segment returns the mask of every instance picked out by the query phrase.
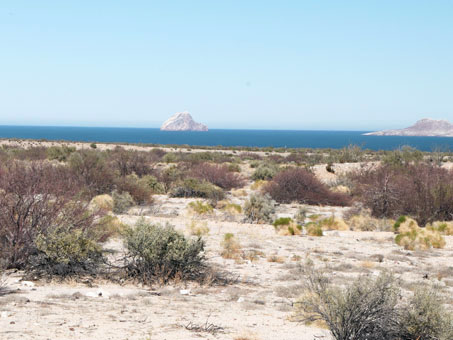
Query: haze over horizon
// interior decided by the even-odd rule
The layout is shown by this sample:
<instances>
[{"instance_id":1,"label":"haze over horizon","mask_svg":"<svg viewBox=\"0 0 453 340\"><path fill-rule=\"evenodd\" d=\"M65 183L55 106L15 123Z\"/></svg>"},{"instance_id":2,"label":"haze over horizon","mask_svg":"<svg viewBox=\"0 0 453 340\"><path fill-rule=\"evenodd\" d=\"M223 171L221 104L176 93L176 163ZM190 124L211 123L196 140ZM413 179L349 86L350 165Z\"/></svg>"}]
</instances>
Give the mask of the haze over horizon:
<instances>
[{"instance_id":1,"label":"haze over horizon","mask_svg":"<svg viewBox=\"0 0 453 340\"><path fill-rule=\"evenodd\" d=\"M187 110L197 122L205 123L209 128L319 130L372 130L405 128L422 118L453 120L453 67L453 23L451 19L453 3L449 1L312 2L288 1L281 3L266 1L231 2L179 1L157 3L144 1L124 2L99 1L93 2L77 2L6 0L0 3L0 43L3 47L0 66L0 125L48 125L157 127L174 113Z\"/></svg>"}]
</instances>

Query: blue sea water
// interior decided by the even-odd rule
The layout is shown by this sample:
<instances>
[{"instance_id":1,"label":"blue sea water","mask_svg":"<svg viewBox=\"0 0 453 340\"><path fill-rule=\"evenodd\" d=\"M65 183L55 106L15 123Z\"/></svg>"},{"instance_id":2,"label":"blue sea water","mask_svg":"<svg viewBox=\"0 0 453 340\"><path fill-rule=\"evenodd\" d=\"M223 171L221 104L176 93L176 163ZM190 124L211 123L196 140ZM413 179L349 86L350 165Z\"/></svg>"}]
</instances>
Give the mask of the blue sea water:
<instances>
[{"instance_id":1,"label":"blue sea water","mask_svg":"<svg viewBox=\"0 0 453 340\"><path fill-rule=\"evenodd\" d=\"M378 150L390 150L398 148L404 145L409 145L423 151L432 151L437 148L444 150L453 150L453 138L445 137L411 137L389 136L363 136L364 131L307 131L285 130L237 130L213 129L207 132L177 132L161 131L156 128L124 128L102 127L66 127L44 126L0 126L0 138L40 139L55 140L99 142L138 143L163 144L173 144L199 146L237 146L307 148L340 148L353 144L357 145L365 149Z\"/></svg>"}]
</instances>

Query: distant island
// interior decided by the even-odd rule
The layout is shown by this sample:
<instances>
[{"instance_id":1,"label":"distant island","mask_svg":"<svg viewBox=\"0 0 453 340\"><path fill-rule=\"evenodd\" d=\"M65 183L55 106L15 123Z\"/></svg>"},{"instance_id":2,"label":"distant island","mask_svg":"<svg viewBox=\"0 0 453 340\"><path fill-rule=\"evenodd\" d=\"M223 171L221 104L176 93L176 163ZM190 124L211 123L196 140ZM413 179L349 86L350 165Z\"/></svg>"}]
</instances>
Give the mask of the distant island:
<instances>
[{"instance_id":1,"label":"distant island","mask_svg":"<svg viewBox=\"0 0 453 340\"><path fill-rule=\"evenodd\" d=\"M388 130L366 133L363 135L388 136L425 136L448 137L453 137L453 124L452 124L446 120L439 120L429 119L425 118L418 121L413 125L407 128L402 129Z\"/></svg>"},{"instance_id":2,"label":"distant island","mask_svg":"<svg viewBox=\"0 0 453 340\"><path fill-rule=\"evenodd\" d=\"M177 113L172 116L162 124L160 130L165 131L208 131L208 127L203 124L195 122L189 112L181 112Z\"/></svg>"}]
</instances>

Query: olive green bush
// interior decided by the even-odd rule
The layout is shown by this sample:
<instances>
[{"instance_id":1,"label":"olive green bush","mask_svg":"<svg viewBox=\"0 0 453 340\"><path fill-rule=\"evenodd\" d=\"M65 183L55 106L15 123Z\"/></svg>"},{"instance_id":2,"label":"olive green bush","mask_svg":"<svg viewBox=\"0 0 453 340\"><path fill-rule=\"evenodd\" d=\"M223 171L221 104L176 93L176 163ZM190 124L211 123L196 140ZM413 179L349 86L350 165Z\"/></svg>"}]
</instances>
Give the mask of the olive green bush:
<instances>
[{"instance_id":1,"label":"olive green bush","mask_svg":"<svg viewBox=\"0 0 453 340\"><path fill-rule=\"evenodd\" d=\"M129 193L125 191L126 192L118 193L117 191L113 191L112 195L113 201L113 212L117 214L121 214L124 213L130 208L135 205L134 199L132 197Z\"/></svg>"},{"instance_id":2,"label":"olive green bush","mask_svg":"<svg viewBox=\"0 0 453 340\"><path fill-rule=\"evenodd\" d=\"M173 226L168 225L164 226L146 223L144 220L140 220L133 228L129 228L126 232L125 240L126 256L126 264L127 272L130 277L137 278L146 283L150 283L155 281L166 282L175 278L186 280L197 280L203 277L206 267L204 253L204 242L200 237L196 239L187 239L180 233L174 230Z\"/></svg>"},{"instance_id":3,"label":"olive green bush","mask_svg":"<svg viewBox=\"0 0 453 340\"><path fill-rule=\"evenodd\" d=\"M275 201L272 200L269 195L252 194L249 198L244 204L244 208L245 222L250 223L272 223L275 212Z\"/></svg>"}]
</instances>

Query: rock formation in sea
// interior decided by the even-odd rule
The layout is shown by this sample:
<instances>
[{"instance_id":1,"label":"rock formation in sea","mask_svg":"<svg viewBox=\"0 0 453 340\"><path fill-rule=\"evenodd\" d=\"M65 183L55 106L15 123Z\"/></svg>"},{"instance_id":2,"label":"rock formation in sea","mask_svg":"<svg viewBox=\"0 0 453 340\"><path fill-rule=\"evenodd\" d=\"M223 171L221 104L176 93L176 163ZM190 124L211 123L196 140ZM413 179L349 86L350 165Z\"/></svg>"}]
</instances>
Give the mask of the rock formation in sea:
<instances>
[{"instance_id":1,"label":"rock formation in sea","mask_svg":"<svg viewBox=\"0 0 453 340\"><path fill-rule=\"evenodd\" d=\"M162 124L160 130L165 131L208 131L208 127L203 124L195 122L189 112L179 112L172 116Z\"/></svg>"},{"instance_id":2,"label":"rock formation in sea","mask_svg":"<svg viewBox=\"0 0 453 340\"><path fill-rule=\"evenodd\" d=\"M449 137L453 137L453 124L452 124L446 120L439 120L429 119L425 118L418 121L413 125L407 128L402 129L388 130L379 131L375 132L365 133L365 135L390 136L428 136Z\"/></svg>"}]
</instances>

